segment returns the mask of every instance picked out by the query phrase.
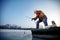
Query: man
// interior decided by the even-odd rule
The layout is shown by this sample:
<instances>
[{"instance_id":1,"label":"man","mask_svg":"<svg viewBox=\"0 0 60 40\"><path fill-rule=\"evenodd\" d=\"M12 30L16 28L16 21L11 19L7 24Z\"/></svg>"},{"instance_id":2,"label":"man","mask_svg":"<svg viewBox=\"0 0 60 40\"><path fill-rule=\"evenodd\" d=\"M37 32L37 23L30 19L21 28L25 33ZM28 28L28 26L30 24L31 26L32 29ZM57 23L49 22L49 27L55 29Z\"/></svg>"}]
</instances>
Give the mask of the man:
<instances>
[{"instance_id":1,"label":"man","mask_svg":"<svg viewBox=\"0 0 60 40\"><path fill-rule=\"evenodd\" d=\"M31 19L34 20L39 19L36 24L36 29L40 28L39 27L39 23L42 22L43 22L45 26L48 26L47 22L47 18L45 14L40 10L35 10L34 12L36 15L37 16Z\"/></svg>"}]
</instances>

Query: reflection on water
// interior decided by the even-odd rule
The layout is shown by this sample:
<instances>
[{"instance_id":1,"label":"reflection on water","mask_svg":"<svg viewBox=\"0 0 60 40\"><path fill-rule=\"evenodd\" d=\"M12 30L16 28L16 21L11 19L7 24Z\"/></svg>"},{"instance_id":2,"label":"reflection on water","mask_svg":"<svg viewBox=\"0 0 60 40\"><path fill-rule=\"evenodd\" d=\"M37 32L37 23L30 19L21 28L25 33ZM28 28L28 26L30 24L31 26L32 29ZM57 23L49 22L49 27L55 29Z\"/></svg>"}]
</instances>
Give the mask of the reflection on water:
<instances>
[{"instance_id":1,"label":"reflection on water","mask_svg":"<svg viewBox=\"0 0 60 40\"><path fill-rule=\"evenodd\" d=\"M55 38L57 37L50 35L32 35L32 34L31 30L18 30L6 29L0 29L0 40L46 40L43 38L47 38L49 39L52 38L50 39ZM34 37L33 38L33 36L34 36ZM40 37L40 38L39 39L39 37Z\"/></svg>"},{"instance_id":2,"label":"reflection on water","mask_svg":"<svg viewBox=\"0 0 60 40\"><path fill-rule=\"evenodd\" d=\"M17 30L5 29L0 29L0 39L3 40L32 40L32 34L30 30Z\"/></svg>"}]
</instances>

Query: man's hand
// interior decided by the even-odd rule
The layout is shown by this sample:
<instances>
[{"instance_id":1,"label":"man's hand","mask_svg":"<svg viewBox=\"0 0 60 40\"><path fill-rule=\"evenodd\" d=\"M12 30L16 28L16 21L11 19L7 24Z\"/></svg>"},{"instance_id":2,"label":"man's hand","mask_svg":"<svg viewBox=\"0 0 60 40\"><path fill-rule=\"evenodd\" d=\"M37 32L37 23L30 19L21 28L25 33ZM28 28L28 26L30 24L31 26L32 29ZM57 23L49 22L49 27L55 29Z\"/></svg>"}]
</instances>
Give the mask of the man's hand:
<instances>
[{"instance_id":1,"label":"man's hand","mask_svg":"<svg viewBox=\"0 0 60 40\"><path fill-rule=\"evenodd\" d=\"M34 20L34 18L30 19L33 20Z\"/></svg>"},{"instance_id":2,"label":"man's hand","mask_svg":"<svg viewBox=\"0 0 60 40\"><path fill-rule=\"evenodd\" d=\"M33 18L31 19L35 21L36 19L37 18Z\"/></svg>"}]
</instances>

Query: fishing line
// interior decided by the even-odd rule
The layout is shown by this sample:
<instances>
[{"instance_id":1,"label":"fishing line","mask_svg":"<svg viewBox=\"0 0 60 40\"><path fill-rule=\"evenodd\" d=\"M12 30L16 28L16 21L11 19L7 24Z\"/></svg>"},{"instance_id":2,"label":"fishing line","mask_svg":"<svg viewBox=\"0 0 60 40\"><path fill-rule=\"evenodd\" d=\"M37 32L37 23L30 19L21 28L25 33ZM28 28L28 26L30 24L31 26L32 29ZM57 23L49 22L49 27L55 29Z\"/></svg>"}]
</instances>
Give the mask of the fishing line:
<instances>
[{"instance_id":1,"label":"fishing line","mask_svg":"<svg viewBox=\"0 0 60 40\"><path fill-rule=\"evenodd\" d=\"M31 19L32 19L32 17L26 16L24 17ZM35 20L34 23L36 23Z\"/></svg>"}]
</instances>

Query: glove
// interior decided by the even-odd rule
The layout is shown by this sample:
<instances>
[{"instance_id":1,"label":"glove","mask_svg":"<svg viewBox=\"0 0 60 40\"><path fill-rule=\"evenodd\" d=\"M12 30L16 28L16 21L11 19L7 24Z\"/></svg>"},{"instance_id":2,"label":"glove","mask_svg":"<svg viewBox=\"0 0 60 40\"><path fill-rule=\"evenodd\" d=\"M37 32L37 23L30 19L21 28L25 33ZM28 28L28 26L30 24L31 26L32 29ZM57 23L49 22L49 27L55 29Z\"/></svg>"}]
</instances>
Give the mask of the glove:
<instances>
[{"instance_id":1,"label":"glove","mask_svg":"<svg viewBox=\"0 0 60 40\"><path fill-rule=\"evenodd\" d=\"M35 21L36 19L37 18L33 18L31 19Z\"/></svg>"},{"instance_id":2,"label":"glove","mask_svg":"<svg viewBox=\"0 0 60 40\"><path fill-rule=\"evenodd\" d=\"M33 20L34 20L34 18L30 19Z\"/></svg>"}]
</instances>

